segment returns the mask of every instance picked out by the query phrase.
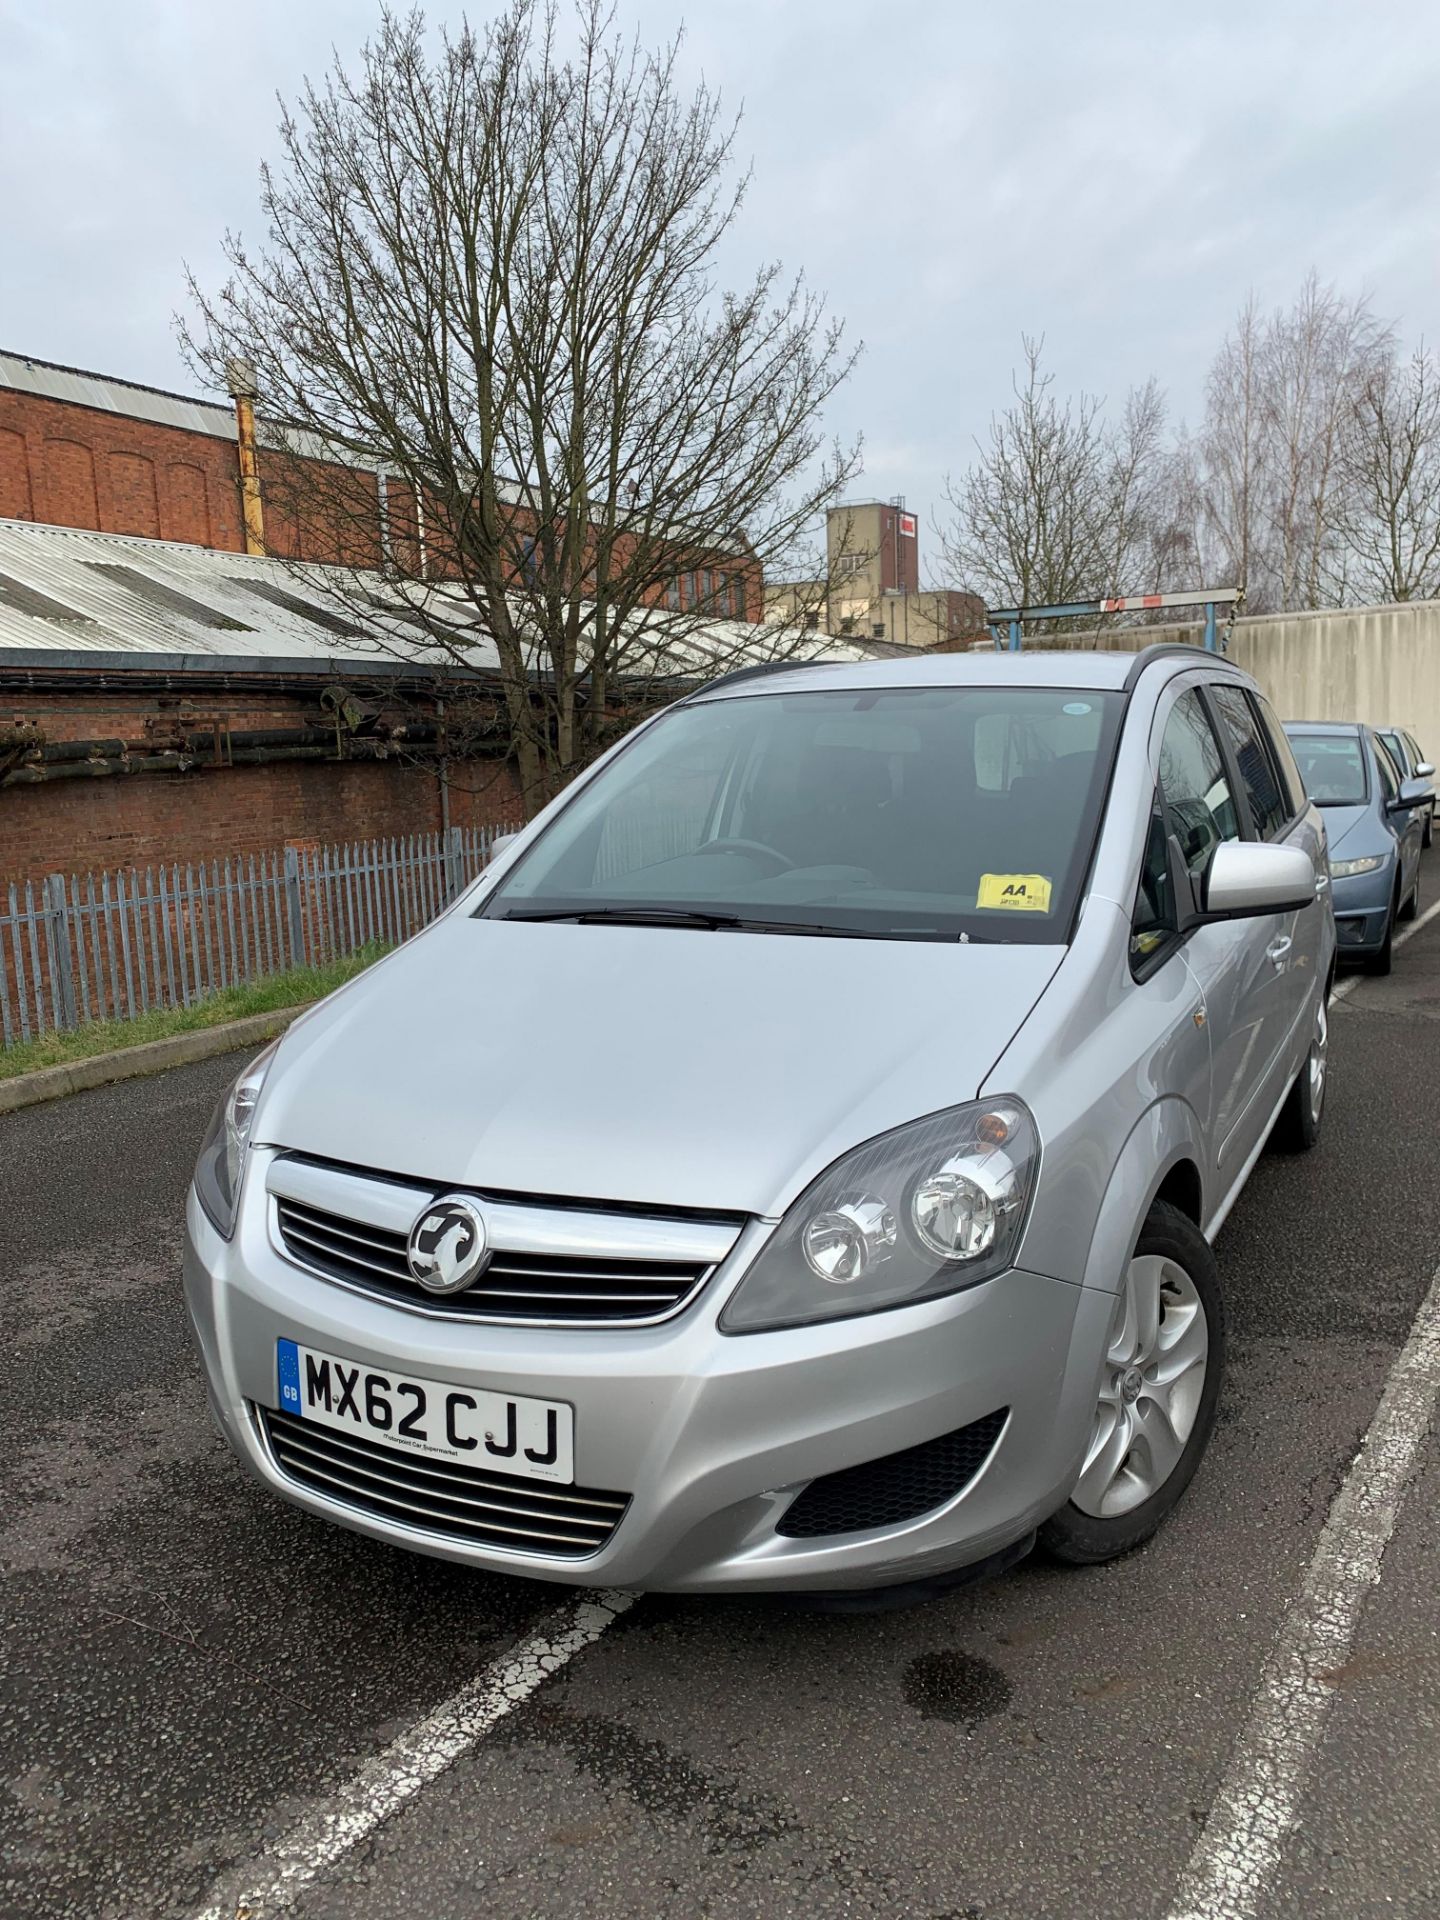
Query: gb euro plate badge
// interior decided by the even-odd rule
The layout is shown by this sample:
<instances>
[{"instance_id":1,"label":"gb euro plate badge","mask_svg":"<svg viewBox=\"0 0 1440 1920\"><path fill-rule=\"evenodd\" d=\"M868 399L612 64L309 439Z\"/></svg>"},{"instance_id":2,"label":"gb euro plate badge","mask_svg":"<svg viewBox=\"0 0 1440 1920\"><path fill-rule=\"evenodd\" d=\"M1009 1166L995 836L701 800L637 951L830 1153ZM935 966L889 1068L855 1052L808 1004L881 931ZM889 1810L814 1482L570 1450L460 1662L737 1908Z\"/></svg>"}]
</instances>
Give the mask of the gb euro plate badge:
<instances>
[{"instance_id":1,"label":"gb euro plate badge","mask_svg":"<svg viewBox=\"0 0 1440 1920\"><path fill-rule=\"evenodd\" d=\"M474 1469L564 1484L574 1483L573 1409L568 1405L410 1377L314 1350L282 1337L277 1342L277 1377L281 1412L376 1444Z\"/></svg>"}]
</instances>

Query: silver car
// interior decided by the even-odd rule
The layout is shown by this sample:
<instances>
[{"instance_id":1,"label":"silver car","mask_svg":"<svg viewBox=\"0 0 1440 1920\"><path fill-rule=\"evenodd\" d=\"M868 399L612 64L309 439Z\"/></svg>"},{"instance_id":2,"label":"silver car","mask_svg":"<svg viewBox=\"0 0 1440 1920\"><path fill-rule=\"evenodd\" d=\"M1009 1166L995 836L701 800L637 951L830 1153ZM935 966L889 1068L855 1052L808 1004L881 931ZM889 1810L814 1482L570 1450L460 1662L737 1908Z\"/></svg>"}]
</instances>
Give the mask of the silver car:
<instances>
[{"instance_id":1,"label":"silver car","mask_svg":"<svg viewBox=\"0 0 1440 1920\"><path fill-rule=\"evenodd\" d=\"M1374 730L1390 752L1402 780L1420 780L1430 788L1430 795L1423 812L1423 846L1426 850L1432 846L1435 803L1434 785L1435 765L1426 758L1413 733L1407 729L1396 727L1379 727Z\"/></svg>"},{"instance_id":2,"label":"silver car","mask_svg":"<svg viewBox=\"0 0 1440 1920\"><path fill-rule=\"evenodd\" d=\"M1322 1123L1333 933L1323 832L1274 717L1250 681L1218 657L1158 647L1145 652L943 657L749 671L710 686L640 726L558 798L432 927L299 1020L241 1076L215 1115L188 1200L185 1287L216 1421L243 1463L278 1496L362 1534L480 1567L580 1585L848 1594L999 1569L1039 1541L1061 1560L1099 1562L1145 1541L1184 1491L1209 1439L1221 1384L1225 1326L1211 1245L1273 1128L1306 1148Z\"/></svg>"}]
</instances>

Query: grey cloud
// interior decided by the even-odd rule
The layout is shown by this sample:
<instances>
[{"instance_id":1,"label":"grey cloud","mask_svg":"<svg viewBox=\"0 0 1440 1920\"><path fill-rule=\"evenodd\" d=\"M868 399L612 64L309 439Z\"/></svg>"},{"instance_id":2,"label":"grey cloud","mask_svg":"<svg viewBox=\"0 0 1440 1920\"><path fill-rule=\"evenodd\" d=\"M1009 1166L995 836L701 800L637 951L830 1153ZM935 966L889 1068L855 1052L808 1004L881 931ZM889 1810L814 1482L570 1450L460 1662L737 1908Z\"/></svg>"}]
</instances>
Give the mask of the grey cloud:
<instances>
[{"instance_id":1,"label":"grey cloud","mask_svg":"<svg viewBox=\"0 0 1440 1920\"><path fill-rule=\"evenodd\" d=\"M807 272L868 347L835 425L865 432L873 453L868 489L906 495L924 514L1006 393L1021 330L1045 333L1060 381L1115 396L1153 372L1193 418L1210 354L1245 292L1285 300L1310 266L1348 286L1365 286L1409 336L1440 331L1434 99L1440 96L1440 13L1429 0L1384 0L1360 8L1310 0L1226 0L1187 12L1116 0L1083 10L1061 0L878 8L864 0L698 0L689 7L684 64L746 107L740 150L754 158L756 178L731 257L735 272L769 256ZM179 0L57 0L47 8L0 1L0 343L157 384L189 386L169 329L186 258L213 278L225 227L255 230L257 161L274 146L275 97L362 42L376 15L368 0L254 0L244 33L233 11ZM682 16L676 0L640 0L633 16L649 39L670 34Z\"/></svg>"}]
</instances>

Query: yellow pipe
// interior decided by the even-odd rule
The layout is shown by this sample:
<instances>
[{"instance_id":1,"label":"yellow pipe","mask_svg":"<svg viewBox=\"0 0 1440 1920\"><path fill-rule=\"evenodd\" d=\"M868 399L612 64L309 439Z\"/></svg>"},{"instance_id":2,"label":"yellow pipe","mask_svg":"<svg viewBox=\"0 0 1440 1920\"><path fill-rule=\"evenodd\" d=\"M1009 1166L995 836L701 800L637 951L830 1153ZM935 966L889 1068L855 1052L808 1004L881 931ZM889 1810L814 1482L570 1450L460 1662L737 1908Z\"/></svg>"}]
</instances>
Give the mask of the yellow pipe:
<instances>
[{"instance_id":1,"label":"yellow pipe","mask_svg":"<svg viewBox=\"0 0 1440 1920\"><path fill-rule=\"evenodd\" d=\"M258 470L253 400L248 393L239 392L234 395L236 413L242 508L245 536L245 549L248 554L265 554L263 507Z\"/></svg>"}]
</instances>

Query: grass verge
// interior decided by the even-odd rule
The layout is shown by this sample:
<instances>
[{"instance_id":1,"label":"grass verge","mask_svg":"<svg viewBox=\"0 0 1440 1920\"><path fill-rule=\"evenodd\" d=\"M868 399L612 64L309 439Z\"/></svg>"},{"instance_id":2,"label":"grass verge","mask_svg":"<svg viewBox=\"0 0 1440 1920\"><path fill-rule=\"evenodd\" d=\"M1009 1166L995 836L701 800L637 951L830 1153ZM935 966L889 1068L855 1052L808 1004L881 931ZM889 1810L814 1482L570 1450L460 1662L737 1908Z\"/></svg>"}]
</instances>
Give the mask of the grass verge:
<instances>
[{"instance_id":1,"label":"grass verge","mask_svg":"<svg viewBox=\"0 0 1440 1920\"><path fill-rule=\"evenodd\" d=\"M134 1019L93 1022L69 1032L53 1033L0 1051L0 1081L34 1070L62 1064L263 1013L288 1008L319 999L371 965L389 949L382 943L372 943L346 958L327 965L297 968L248 984L223 989L187 1008L153 1010Z\"/></svg>"}]
</instances>

